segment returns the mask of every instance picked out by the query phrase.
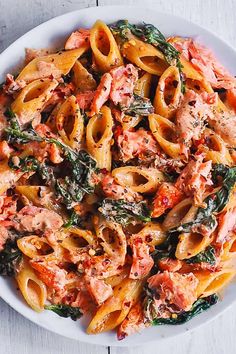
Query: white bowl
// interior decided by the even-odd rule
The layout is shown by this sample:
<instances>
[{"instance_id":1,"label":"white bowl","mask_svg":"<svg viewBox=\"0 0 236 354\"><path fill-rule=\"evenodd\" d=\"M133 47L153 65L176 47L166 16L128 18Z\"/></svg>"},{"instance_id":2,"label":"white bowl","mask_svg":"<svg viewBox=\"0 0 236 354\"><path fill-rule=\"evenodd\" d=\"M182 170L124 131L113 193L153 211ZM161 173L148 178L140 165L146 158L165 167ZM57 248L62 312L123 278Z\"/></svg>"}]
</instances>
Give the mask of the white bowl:
<instances>
[{"instance_id":1,"label":"white bowl","mask_svg":"<svg viewBox=\"0 0 236 354\"><path fill-rule=\"evenodd\" d=\"M72 31L80 27L91 27L94 22L99 18L109 24L121 19L127 19L132 23L144 22L154 24L167 36L174 35L197 38L201 42L213 49L220 61L235 75L234 71L236 60L236 52L228 45L213 34L197 25L175 16L160 13L150 9L125 6L108 6L83 9L57 17L38 26L17 40L0 55L0 82L4 80L5 74L9 72L17 72L16 69L23 61L24 57L24 49L27 47L38 48L49 47L58 48L62 47L65 39ZM85 342L109 346L129 346L143 344L152 341L170 337L185 332L205 323L218 315L235 301L236 295L236 284L232 283L224 292L223 300L185 324L174 326L160 326L152 327L143 331L142 333L133 335L122 341L117 341L115 332L104 333L97 335L87 335L85 331L87 322L86 318L75 322L69 319L64 319L49 311L45 311L39 314L30 309L24 301L19 293L16 289L16 284L7 278L0 277L0 296L13 308L25 317L37 324L47 329L64 336Z\"/></svg>"}]
</instances>

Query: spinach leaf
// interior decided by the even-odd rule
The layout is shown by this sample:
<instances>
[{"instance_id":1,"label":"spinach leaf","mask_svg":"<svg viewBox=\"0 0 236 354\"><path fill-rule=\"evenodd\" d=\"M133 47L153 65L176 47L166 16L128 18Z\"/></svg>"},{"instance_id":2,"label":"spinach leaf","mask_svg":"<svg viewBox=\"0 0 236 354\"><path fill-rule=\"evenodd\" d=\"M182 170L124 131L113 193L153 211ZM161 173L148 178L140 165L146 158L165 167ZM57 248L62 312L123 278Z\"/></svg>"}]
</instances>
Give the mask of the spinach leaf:
<instances>
[{"instance_id":1,"label":"spinach leaf","mask_svg":"<svg viewBox=\"0 0 236 354\"><path fill-rule=\"evenodd\" d=\"M134 99L131 103L129 107L121 106L121 111L128 115L133 116L138 115L147 116L152 113L154 113L154 107L153 107L151 102L150 99L143 97L140 96L136 94L134 94Z\"/></svg>"},{"instance_id":2,"label":"spinach leaf","mask_svg":"<svg viewBox=\"0 0 236 354\"><path fill-rule=\"evenodd\" d=\"M72 209L72 203L75 202L81 201L84 195L93 193L95 187L91 177L96 170L96 162L87 151L81 150L78 153L62 142L54 138L41 137L31 128L26 131L21 131L20 127L17 120L12 120L9 128L6 129L8 142L12 143L23 144L32 141L52 143L56 144L63 152L66 160L68 161L70 166L69 171L70 175L65 177L64 179L57 179L52 169L51 169L44 164L38 164L38 170L36 167L36 162L30 158L31 166L32 170L38 171L43 180L49 185L54 188L56 192L62 199L62 201L68 209ZM29 161L20 161L21 167L26 169L27 168ZM11 162L11 167L14 168L14 166Z\"/></svg>"},{"instance_id":3,"label":"spinach leaf","mask_svg":"<svg viewBox=\"0 0 236 354\"><path fill-rule=\"evenodd\" d=\"M54 312L61 317L68 318L70 318L75 321L81 317L82 317L83 313L81 311L79 307L72 307L68 305L60 304L56 305L47 305L46 304L45 309L50 310Z\"/></svg>"},{"instance_id":4,"label":"spinach leaf","mask_svg":"<svg viewBox=\"0 0 236 354\"><path fill-rule=\"evenodd\" d=\"M214 247L210 246L208 246L205 250L199 253L195 256L192 257L186 260L186 263L190 264L197 263L205 262L210 264L213 265L216 263L216 256Z\"/></svg>"},{"instance_id":5,"label":"spinach leaf","mask_svg":"<svg viewBox=\"0 0 236 354\"><path fill-rule=\"evenodd\" d=\"M193 226L197 226L206 228L209 230L214 230L217 225L217 222L214 214L222 211L227 204L229 200L231 192L235 185L236 181L236 167L231 168L220 164L213 165L212 177L213 175L213 181L216 182L220 177L222 180L222 185L220 189L216 192L208 196L204 201L206 208L199 207L197 211L195 219L193 221L183 224L176 228L169 230L169 232L191 232Z\"/></svg>"},{"instance_id":6,"label":"spinach leaf","mask_svg":"<svg viewBox=\"0 0 236 354\"><path fill-rule=\"evenodd\" d=\"M16 268L19 264L22 258L22 254L17 245L16 238L15 240L9 239L8 239L5 244L4 248L0 253L0 275L14 276Z\"/></svg>"},{"instance_id":7,"label":"spinach leaf","mask_svg":"<svg viewBox=\"0 0 236 354\"><path fill-rule=\"evenodd\" d=\"M182 324L190 320L197 315L204 311L208 309L213 305L216 304L218 300L218 295L217 297L216 293L205 298L199 298L193 305L191 310L189 311L184 311L173 318L155 318L152 323L154 325L164 325L162 324L173 325Z\"/></svg>"},{"instance_id":8,"label":"spinach leaf","mask_svg":"<svg viewBox=\"0 0 236 354\"><path fill-rule=\"evenodd\" d=\"M6 118L11 119L16 117L15 113L11 110L12 109L8 107L5 111L4 114Z\"/></svg>"},{"instance_id":9,"label":"spinach leaf","mask_svg":"<svg viewBox=\"0 0 236 354\"><path fill-rule=\"evenodd\" d=\"M94 159L84 150L80 150L77 154L76 158L74 160L74 156L68 155L67 156L71 164L72 169L70 177L66 176L64 180L58 179L55 184L55 189L62 198L63 202L69 210L72 208L74 202L80 202L83 198L85 194L90 194L94 192L95 185L92 180L92 175L96 170L96 163Z\"/></svg>"},{"instance_id":10,"label":"spinach leaf","mask_svg":"<svg viewBox=\"0 0 236 354\"><path fill-rule=\"evenodd\" d=\"M56 180L56 176L54 174L53 168L44 163L40 163L42 164L38 164L37 174L38 172L38 174L44 182L45 184L53 189L54 189Z\"/></svg>"},{"instance_id":11,"label":"spinach leaf","mask_svg":"<svg viewBox=\"0 0 236 354\"><path fill-rule=\"evenodd\" d=\"M22 131L18 122L17 119L13 119L10 121L10 125L9 127L5 129L6 134L6 138L9 144L25 144L31 141L35 141L42 142L45 140L41 137L31 128L30 127L28 131Z\"/></svg>"},{"instance_id":12,"label":"spinach leaf","mask_svg":"<svg viewBox=\"0 0 236 354\"><path fill-rule=\"evenodd\" d=\"M14 156L11 156L9 159L8 164L11 169L16 170L20 170L23 172L36 171L38 168L39 164L36 158L32 156L27 156L23 158ZM18 159L18 163L16 165L14 162L14 158L16 158Z\"/></svg>"},{"instance_id":13,"label":"spinach leaf","mask_svg":"<svg viewBox=\"0 0 236 354\"><path fill-rule=\"evenodd\" d=\"M166 238L163 243L155 247L155 249L151 254L151 255L153 258L155 263L159 260L165 258L170 258L175 259L175 254L177 245L179 241L179 233L176 232L175 234L173 233L168 233Z\"/></svg>"},{"instance_id":14,"label":"spinach leaf","mask_svg":"<svg viewBox=\"0 0 236 354\"><path fill-rule=\"evenodd\" d=\"M73 180L67 177L64 178L66 179L57 179L55 183L55 189L58 195L62 200L61 201L65 206L66 204L67 209L71 209L76 202L80 202L83 198L84 194L82 190L78 184Z\"/></svg>"},{"instance_id":15,"label":"spinach leaf","mask_svg":"<svg viewBox=\"0 0 236 354\"><path fill-rule=\"evenodd\" d=\"M147 206L146 202L137 202L139 203L131 202L127 202L123 200L116 200L107 198L102 201L101 205L98 209L104 217L110 220L118 223L122 225L126 225L130 223L135 220L140 220L144 222L147 222L151 220L150 215L150 211Z\"/></svg>"}]
</instances>

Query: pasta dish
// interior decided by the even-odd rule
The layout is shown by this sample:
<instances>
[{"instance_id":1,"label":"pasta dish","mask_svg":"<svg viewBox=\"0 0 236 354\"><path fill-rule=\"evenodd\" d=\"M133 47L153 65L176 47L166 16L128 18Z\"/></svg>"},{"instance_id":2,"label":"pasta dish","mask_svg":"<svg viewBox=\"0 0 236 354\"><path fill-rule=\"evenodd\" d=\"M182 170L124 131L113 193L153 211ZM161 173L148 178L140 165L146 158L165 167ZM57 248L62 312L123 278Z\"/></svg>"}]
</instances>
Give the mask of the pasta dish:
<instances>
[{"instance_id":1,"label":"pasta dish","mask_svg":"<svg viewBox=\"0 0 236 354\"><path fill-rule=\"evenodd\" d=\"M49 49L26 49L25 62L22 70L16 74L8 74L0 87L0 275L13 277L25 301L35 311L52 311L58 315L76 320L87 314L89 321L86 333L95 334L115 329L119 340L153 325L175 325L183 323L215 304L218 300L219 291L235 276L236 231L236 80L220 63L210 50L191 38L173 37L166 38L157 28L150 24L134 25L123 19L109 26L99 20L89 29L80 28L71 34L60 51L53 52Z\"/></svg>"}]
</instances>

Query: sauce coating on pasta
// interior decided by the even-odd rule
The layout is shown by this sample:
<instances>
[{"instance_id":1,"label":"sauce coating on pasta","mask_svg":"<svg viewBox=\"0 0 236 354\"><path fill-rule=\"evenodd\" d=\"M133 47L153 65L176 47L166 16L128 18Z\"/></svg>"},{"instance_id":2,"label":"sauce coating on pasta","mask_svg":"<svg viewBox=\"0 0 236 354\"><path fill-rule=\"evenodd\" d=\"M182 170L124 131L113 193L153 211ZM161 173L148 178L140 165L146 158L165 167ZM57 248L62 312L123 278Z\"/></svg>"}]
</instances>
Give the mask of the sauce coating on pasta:
<instances>
[{"instance_id":1,"label":"sauce coating on pasta","mask_svg":"<svg viewBox=\"0 0 236 354\"><path fill-rule=\"evenodd\" d=\"M54 53L44 50L27 49L25 65L16 77L9 73L0 88L0 275L14 277L23 296L30 307L36 311L51 310L61 316L75 320L88 313L93 316L86 333L94 334L117 328L118 340L152 325L183 323L218 302L217 294L235 275L233 264L236 252L235 242L236 236L236 80L218 61L211 51L191 38L172 37L167 38L152 24L133 25L124 20L108 26L99 19L90 30L81 28L71 34L61 51Z\"/></svg>"}]
</instances>

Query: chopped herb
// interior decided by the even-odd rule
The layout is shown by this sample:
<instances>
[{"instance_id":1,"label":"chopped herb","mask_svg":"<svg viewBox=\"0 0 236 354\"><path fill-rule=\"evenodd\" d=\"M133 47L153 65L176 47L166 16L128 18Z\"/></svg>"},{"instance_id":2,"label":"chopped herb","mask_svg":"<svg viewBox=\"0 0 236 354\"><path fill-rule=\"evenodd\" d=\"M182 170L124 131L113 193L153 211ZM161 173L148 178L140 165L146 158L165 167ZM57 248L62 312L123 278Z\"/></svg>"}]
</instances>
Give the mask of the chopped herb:
<instances>
[{"instance_id":1,"label":"chopped herb","mask_svg":"<svg viewBox=\"0 0 236 354\"><path fill-rule=\"evenodd\" d=\"M79 185L77 185L76 181L72 180L68 177L64 177L66 179L56 180L55 185L55 189L57 193L62 199L62 203L69 209L73 208L73 205L79 202L83 199L84 194L82 188L81 189Z\"/></svg>"},{"instance_id":2,"label":"chopped herb","mask_svg":"<svg viewBox=\"0 0 236 354\"><path fill-rule=\"evenodd\" d=\"M134 100L133 100L128 108L123 106L121 106L121 110L126 114L132 116L138 115L147 116L152 113L154 112L154 107L153 107L151 102L150 99L143 97L140 96L136 94L134 94Z\"/></svg>"},{"instance_id":3,"label":"chopped herb","mask_svg":"<svg viewBox=\"0 0 236 354\"><path fill-rule=\"evenodd\" d=\"M27 156L23 158L19 157L17 157L18 161L18 164L16 165L13 163L15 157L16 159L16 156L11 156L9 159L8 164L10 168L16 170L20 170L23 172L36 171L38 168L39 164L36 158L32 156Z\"/></svg>"},{"instance_id":4,"label":"chopped herb","mask_svg":"<svg viewBox=\"0 0 236 354\"><path fill-rule=\"evenodd\" d=\"M37 172L46 185L52 187L53 189L55 184L56 178L54 174L53 168L49 166L44 163L42 163L38 165L38 169Z\"/></svg>"},{"instance_id":5,"label":"chopped herb","mask_svg":"<svg viewBox=\"0 0 236 354\"><path fill-rule=\"evenodd\" d=\"M45 309L50 310L54 312L61 317L68 318L70 318L75 321L81 317L82 317L83 313L81 311L79 307L72 307L68 305L60 304L58 305L47 305L46 304Z\"/></svg>"},{"instance_id":6,"label":"chopped herb","mask_svg":"<svg viewBox=\"0 0 236 354\"><path fill-rule=\"evenodd\" d=\"M35 141L42 142L45 140L41 137L31 128L27 131L22 131L18 122L17 119L12 119L10 122L10 126L7 128L5 130L7 136L6 137L8 143L15 144L25 144L31 141Z\"/></svg>"},{"instance_id":7,"label":"chopped herb","mask_svg":"<svg viewBox=\"0 0 236 354\"><path fill-rule=\"evenodd\" d=\"M107 198L102 201L99 210L104 217L123 225L127 225L135 220L140 220L144 222L148 222L151 220L150 215L150 211L147 206L146 202L141 202L137 203L133 202L127 202L123 200L116 200Z\"/></svg>"}]
</instances>

